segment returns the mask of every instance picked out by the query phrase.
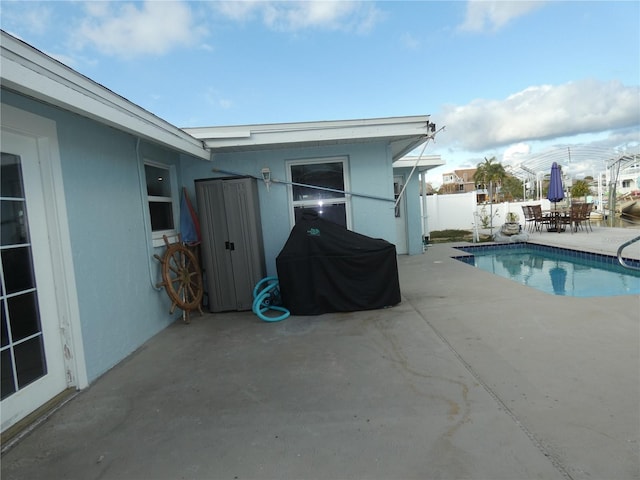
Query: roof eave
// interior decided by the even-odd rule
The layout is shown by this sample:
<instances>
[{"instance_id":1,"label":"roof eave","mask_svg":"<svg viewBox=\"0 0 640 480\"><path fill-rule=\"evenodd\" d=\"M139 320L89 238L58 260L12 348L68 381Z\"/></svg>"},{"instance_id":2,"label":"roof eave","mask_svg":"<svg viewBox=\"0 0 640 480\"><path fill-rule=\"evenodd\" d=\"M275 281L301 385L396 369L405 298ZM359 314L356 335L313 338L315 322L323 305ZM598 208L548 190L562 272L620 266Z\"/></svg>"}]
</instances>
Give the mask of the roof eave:
<instances>
[{"instance_id":1,"label":"roof eave","mask_svg":"<svg viewBox=\"0 0 640 480\"><path fill-rule=\"evenodd\" d=\"M446 161L442 160L440 155L425 155L421 156L404 156L393 162L393 168L413 168L414 166L421 172L433 169L445 165Z\"/></svg>"},{"instance_id":2,"label":"roof eave","mask_svg":"<svg viewBox=\"0 0 640 480\"><path fill-rule=\"evenodd\" d=\"M2 64L0 83L2 87L91 119L114 128L199 158L209 160L211 156L201 141L86 77L31 46L2 31L0 45Z\"/></svg>"},{"instance_id":3,"label":"roof eave","mask_svg":"<svg viewBox=\"0 0 640 480\"><path fill-rule=\"evenodd\" d=\"M292 146L312 146L345 143L357 143L379 141L399 142L399 146L393 154L394 160L400 157L426 140L429 131L429 115L421 116L380 118L374 119L328 121L216 127L184 128L186 132L202 141L212 152L258 150Z\"/></svg>"}]
</instances>

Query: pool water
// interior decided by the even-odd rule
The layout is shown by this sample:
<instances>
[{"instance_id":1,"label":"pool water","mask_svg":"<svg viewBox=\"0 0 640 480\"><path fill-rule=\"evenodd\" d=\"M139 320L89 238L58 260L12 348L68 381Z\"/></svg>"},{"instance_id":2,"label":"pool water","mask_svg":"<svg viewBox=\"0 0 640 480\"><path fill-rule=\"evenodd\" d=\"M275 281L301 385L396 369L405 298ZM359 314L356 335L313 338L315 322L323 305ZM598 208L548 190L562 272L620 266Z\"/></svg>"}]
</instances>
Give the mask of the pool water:
<instances>
[{"instance_id":1,"label":"pool water","mask_svg":"<svg viewBox=\"0 0 640 480\"><path fill-rule=\"evenodd\" d=\"M540 246L523 242L505 245L496 245L457 247L470 255L453 257L470 265L550 294L578 297L596 297L640 294L640 272L622 267L616 257L577 251L555 247ZM625 259L628 264L640 267L640 260Z\"/></svg>"}]
</instances>

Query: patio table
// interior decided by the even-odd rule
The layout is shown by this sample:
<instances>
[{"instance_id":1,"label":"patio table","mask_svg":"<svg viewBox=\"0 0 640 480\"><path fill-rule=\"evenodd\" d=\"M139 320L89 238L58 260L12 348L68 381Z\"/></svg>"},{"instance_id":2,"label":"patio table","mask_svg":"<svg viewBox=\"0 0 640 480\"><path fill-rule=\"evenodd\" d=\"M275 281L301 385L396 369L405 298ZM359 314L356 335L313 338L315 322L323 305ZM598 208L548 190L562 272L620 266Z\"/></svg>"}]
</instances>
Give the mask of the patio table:
<instances>
[{"instance_id":1,"label":"patio table","mask_svg":"<svg viewBox=\"0 0 640 480\"><path fill-rule=\"evenodd\" d=\"M557 208L543 211L543 215L549 218L549 225L547 229L548 232L564 232L565 230L562 223L563 218L570 213L570 209L565 207L560 207L562 208Z\"/></svg>"}]
</instances>

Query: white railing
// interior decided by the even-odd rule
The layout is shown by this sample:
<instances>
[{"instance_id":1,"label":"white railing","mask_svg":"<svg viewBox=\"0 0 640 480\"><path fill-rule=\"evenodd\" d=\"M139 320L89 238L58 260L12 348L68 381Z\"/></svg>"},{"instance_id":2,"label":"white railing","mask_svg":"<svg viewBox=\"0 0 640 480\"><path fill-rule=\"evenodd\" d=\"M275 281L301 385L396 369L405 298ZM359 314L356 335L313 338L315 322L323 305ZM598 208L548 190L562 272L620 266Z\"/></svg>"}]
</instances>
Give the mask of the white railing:
<instances>
[{"instance_id":1,"label":"white railing","mask_svg":"<svg viewBox=\"0 0 640 480\"><path fill-rule=\"evenodd\" d=\"M636 270L640 270L640 268L633 265L627 263L625 259L622 257L622 253L625 248L630 245L640 240L640 235L624 243L618 248L617 253L617 258L620 264L624 267L630 269Z\"/></svg>"}]
</instances>

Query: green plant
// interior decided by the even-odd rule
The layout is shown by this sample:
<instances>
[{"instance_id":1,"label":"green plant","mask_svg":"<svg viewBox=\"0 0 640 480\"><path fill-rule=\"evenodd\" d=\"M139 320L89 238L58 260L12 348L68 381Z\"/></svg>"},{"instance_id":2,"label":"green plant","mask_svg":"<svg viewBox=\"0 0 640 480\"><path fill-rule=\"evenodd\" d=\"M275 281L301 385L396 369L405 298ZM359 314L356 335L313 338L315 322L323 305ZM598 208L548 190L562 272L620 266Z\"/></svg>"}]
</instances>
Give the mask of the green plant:
<instances>
[{"instance_id":1,"label":"green plant","mask_svg":"<svg viewBox=\"0 0 640 480\"><path fill-rule=\"evenodd\" d=\"M496 211L491 214L487 213L486 206L487 205L483 205L480 210L478 214L482 229L483 228L489 228L492 223L492 218L495 218L499 216L499 212L497 211Z\"/></svg>"},{"instance_id":2,"label":"green plant","mask_svg":"<svg viewBox=\"0 0 640 480\"><path fill-rule=\"evenodd\" d=\"M588 183L584 180L576 180L571 189L571 193L572 197L576 198L585 197L591 194L591 190Z\"/></svg>"},{"instance_id":3,"label":"green plant","mask_svg":"<svg viewBox=\"0 0 640 480\"><path fill-rule=\"evenodd\" d=\"M502 164L496 162L495 156L489 159L485 158L484 162L478 164L473 177L476 185L482 185L484 189L488 187L489 195L489 202L493 203L495 201L493 187L501 185L507 175Z\"/></svg>"},{"instance_id":4,"label":"green plant","mask_svg":"<svg viewBox=\"0 0 640 480\"><path fill-rule=\"evenodd\" d=\"M505 200L522 199L524 196L523 186L523 182L517 178L507 173L506 176L502 182L501 188L500 190L503 201Z\"/></svg>"},{"instance_id":5,"label":"green plant","mask_svg":"<svg viewBox=\"0 0 640 480\"><path fill-rule=\"evenodd\" d=\"M519 221L519 215L513 212L508 212L506 216L506 222L509 223L518 223Z\"/></svg>"}]
</instances>

